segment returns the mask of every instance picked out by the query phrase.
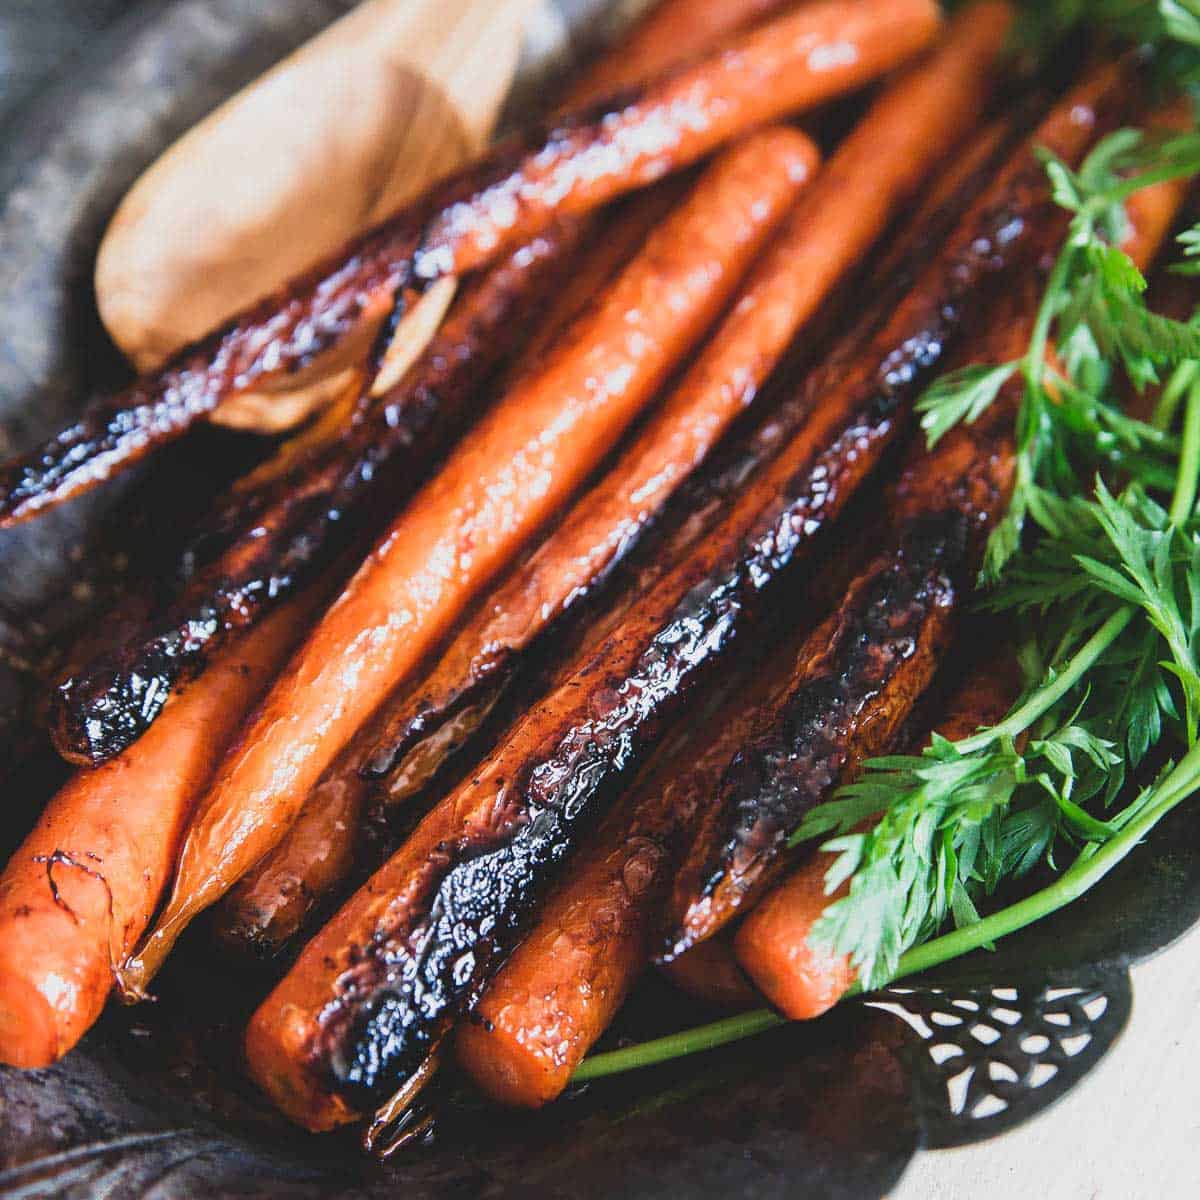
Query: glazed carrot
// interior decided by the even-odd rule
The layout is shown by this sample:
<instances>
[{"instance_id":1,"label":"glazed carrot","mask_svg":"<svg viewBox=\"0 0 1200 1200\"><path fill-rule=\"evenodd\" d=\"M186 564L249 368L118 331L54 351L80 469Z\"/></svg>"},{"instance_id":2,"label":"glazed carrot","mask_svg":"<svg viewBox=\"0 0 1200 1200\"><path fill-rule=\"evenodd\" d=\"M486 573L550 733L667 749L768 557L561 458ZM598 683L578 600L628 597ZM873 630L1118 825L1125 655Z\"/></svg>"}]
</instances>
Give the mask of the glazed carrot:
<instances>
[{"instance_id":1,"label":"glazed carrot","mask_svg":"<svg viewBox=\"0 0 1200 1200\"><path fill-rule=\"evenodd\" d=\"M735 958L732 938L723 935L708 940L670 963L658 968L671 982L686 994L711 1006L732 1012L743 1011L761 1004L761 996Z\"/></svg>"},{"instance_id":2,"label":"glazed carrot","mask_svg":"<svg viewBox=\"0 0 1200 1200\"><path fill-rule=\"evenodd\" d=\"M170 901L146 942L122 972L124 985L136 994L153 975L181 930L280 841L318 777L395 684L417 666L467 604L588 474L717 314L814 165L817 153L808 139L791 129L768 129L730 150L711 166L678 210L657 229L598 306L566 333L556 351L519 381L457 448L441 471L398 518L277 683L227 759L187 836Z\"/></svg>"},{"instance_id":3,"label":"glazed carrot","mask_svg":"<svg viewBox=\"0 0 1200 1200\"><path fill-rule=\"evenodd\" d=\"M306 597L281 610L251 635L229 648L202 678L174 699L150 735L102 768L76 774L51 800L38 822L0 876L0 1061L23 1067L47 1066L68 1052L98 1017L112 986L114 965L131 949L148 924L170 872L193 803L210 778L219 754L232 738L241 717L262 693L306 626L314 601Z\"/></svg>"},{"instance_id":4,"label":"glazed carrot","mask_svg":"<svg viewBox=\"0 0 1200 1200\"><path fill-rule=\"evenodd\" d=\"M253 1077L291 1118L313 1130L333 1128L381 1102L418 1068L514 951L564 862L696 688L761 629L774 596L812 564L820 533L829 528L912 420L912 400L940 370L962 335L964 314L1005 283L1005 274L1042 256L1066 223L1052 202L1033 143L1045 144L1072 162L1129 101L1122 71L1097 71L1060 103L960 218L948 240L878 327L871 312L857 357L828 380L821 371L793 385L807 401L807 419L763 467L740 484L735 501L697 543L625 611L620 619L522 719L483 764L435 806L403 845L316 936L254 1016L247 1032L246 1053Z\"/></svg>"},{"instance_id":5,"label":"glazed carrot","mask_svg":"<svg viewBox=\"0 0 1200 1200\"><path fill-rule=\"evenodd\" d=\"M352 865L367 787L357 776L363 756L352 743L317 785L282 842L256 866L227 894L216 916L218 936L231 945L255 947L260 953L272 954L297 933L309 912L341 884ZM610 48L570 87L570 101L579 104L638 82L711 46L722 36L790 2L780 0L660 0L615 47ZM544 353L626 262L681 192L668 180L626 202L620 211L602 222L524 353L525 362L534 361ZM414 773L424 782L436 767L420 763Z\"/></svg>"},{"instance_id":6,"label":"glazed carrot","mask_svg":"<svg viewBox=\"0 0 1200 1200\"><path fill-rule=\"evenodd\" d=\"M811 930L827 907L846 892L848 885L832 893L826 892L825 876L836 854L817 851L752 910L735 934L734 947L738 962L765 996L790 1019L809 1019L820 1015L836 1004L856 977L849 960L809 941ZM938 731L951 741L1001 719L1020 692L1019 674L1009 654L1004 654L982 669L973 670L949 702Z\"/></svg>"},{"instance_id":7,"label":"glazed carrot","mask_svg":"<svg viewBox=\"0 0 1200 1200\"><path fill-rule=\"evenodd\" d=\"M311 911L338 889L354 866L369 785L358 770L385 730L374 718L352 741L316 785L283 840L234 886L222 901L215 916L217 936L228 945L272 955L297 933ZM579 258L547 318L524 351L522 363L535 363L626 262L654 225L660 222L679 192L667 181L626 201L624 211L600 225L598 240ZM414 763L413 792L419 789L442 763L444 752L434 764ZM446 732L455 739L460 731L447 725ZM390 711L390 699L382 709Z\"/></svg>"},{"instance_id":8,"label":"glazed carrot","mask_svg":"<svg viewBox=\"0 0 1200 1200\"><path fill-rule=\"evenodd\" d=\"M0 527L18 522L110 477L181 433L224 400L320 362L328 367L357 357L389 314L441 277L473 271L532 238L557 217L580 214L701 159L723 144L780 117L806 110L865 84L917 53L935 37L941 21L936 0L826 0L807 4L731 41L721 50L616 99L556 117L450 177L311 272L178 355L157 374L145 377L124 393L95 401L71 428L0 470Z\"/></svg>"},{"instance_id":9,"label":"glazed carrot","mask_svg":"<svg viewBox=\"0 0 1200 1200\"><path fill-rule=\"evenodd\" d=\"M390 720L369 765L375 774L391 770L394 762L438 732L443 722L477 700L540 633L594 587L620 555L624 555L682 481L700 465L765 382L800 329L815 315L840 278L860 259L923 179L978 119L1013 18L1009 4L983 0L961 10L936 52L892 83L834 154L749 277L730 312L680 384L606 476L583 496L528 562L520 563L440 658L435 669Z\"/></svg>"}]
</instances>

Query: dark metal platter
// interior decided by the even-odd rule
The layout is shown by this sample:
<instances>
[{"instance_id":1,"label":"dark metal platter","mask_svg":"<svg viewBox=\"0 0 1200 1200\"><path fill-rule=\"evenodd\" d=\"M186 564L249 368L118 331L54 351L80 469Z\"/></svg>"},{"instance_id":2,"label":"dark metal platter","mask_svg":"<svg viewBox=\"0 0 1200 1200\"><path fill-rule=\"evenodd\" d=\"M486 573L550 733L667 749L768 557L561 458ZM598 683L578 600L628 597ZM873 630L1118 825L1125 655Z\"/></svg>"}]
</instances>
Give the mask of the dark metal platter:
<instances>
[{"instance_id":1,"label":"dark metal platter","mask_svg":"<svg viewBox=\"0 0 1200 1200\"><path fill-rule=\"evenodd\" d=\"M265 1106L239 1074L234 1033L267 984L254 977L224 975L200 945L163 978L161 1005L112 1013L59 1067L26 1073L0 1068L0 1196L263 1197L482 1196L879 1197L890 1189L919 1148L962 1144L1001 1132L1039 1112L1080 1081L1122 1032L1132 1004L1129 965L1167 946L1200 919L1200 838L1186 810L1173 815L1093 893L1056 917L1001 944L880 995L845 1005L824 1019L660 1068L592 1085L535 1116L501 1114L461 1099L449 1105L432 1144L383 1167L366 1160L350 1135L313 1139L290 1129ZM8 0L0 10L0 457L28 445L69 415L85 389L118 379L121 364L97 322L89 284L97 238L121 193L163 147L217 102L351 6L347 0ZM207 432L130 486L87 498L0 540L0 645L34 616L47 630L115 504L155 510L163 476L188 471L199 487L215 456L233 462L248 453L244 438ZM5 718L20 699L20 678L0 666L0 850L6 851L33 816L55 772L26 747L16 774L3 772ZM635 1039L705 1021L710 1014L651 981L610 1036ZM605 0L558 0L573 35L607 19Z\"/></svg>"}]
</instances>

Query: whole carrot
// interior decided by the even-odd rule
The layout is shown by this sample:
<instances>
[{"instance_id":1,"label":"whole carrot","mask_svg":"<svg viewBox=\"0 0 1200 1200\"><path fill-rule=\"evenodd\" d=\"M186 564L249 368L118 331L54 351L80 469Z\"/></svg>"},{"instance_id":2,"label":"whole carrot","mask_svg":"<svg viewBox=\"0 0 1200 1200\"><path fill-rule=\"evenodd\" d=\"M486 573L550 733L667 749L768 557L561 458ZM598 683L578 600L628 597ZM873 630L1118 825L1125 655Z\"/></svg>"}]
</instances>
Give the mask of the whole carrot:
<instances>
[{"instance_id":1,"label":"whole carrot","mask_svg":"<svg viewBox=\"0 0 1200 1200\"><path fill-rule=\"evenodd\" d=\"M595 585L657 515L680 483L704 461L733 420L754 398L798 332L815 315L840 278L856 264L923 179L978 118L1013 18L1009 4L984 0L962 9L934 54L890 85L829 161L747 279L729 313L680 384L606 476L581 498L528 562L519 564L438 660L437 666L391 717L369 766L381 774L416 746L436 737L444 722L478 700L532 641Z\"/></svg>"},{"instance_id":2,"label":"whole carrot","mask_svg":"<svg viewBox=\"0 0 1200 1200\"><path fill-rule=\"evenodd\" d=\"M47 1066L67 1052L97 1019L112 987L114 967L134 945L150 921L170 871L193 805L210 777L218 755L233 736L242 715L263 692L306 626L314 602L306 598L284 608L246 639L228 648L205 676L172 702L150 736L98 770L77 773L50 801L37 824L0 875L0 1061L23 1067Z\"/></svg>"},{"instance_id":3,"label":"whole carrot","mask_svg":"<svg viewBox=\"0 0 1200 1200\"><path fill-rule=\"evenodd\" d=\"M586 477L717 314L816 162L811 141L795 131L770 128L731 149L711 166L679 209L655 231L600 304L566 333L556 350L518 382L456 449L439 474L398 518L281 677L230 754L188 833L170 900L144 945L122 970L122 984L130 993L140 992L191 917L214 902L281 840L319 776L396 683L416 667L476 594Z\"/></svg>"}]
</instances>

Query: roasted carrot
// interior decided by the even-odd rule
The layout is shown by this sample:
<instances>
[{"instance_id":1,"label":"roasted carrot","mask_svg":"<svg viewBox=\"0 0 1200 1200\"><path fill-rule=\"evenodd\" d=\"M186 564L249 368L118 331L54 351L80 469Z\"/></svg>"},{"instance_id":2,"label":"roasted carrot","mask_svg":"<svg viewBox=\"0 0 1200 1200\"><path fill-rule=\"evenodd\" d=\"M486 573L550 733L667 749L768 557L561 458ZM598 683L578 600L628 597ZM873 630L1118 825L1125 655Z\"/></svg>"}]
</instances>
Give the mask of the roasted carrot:
<instances>
[{"instance_id":1,"label":"roasted carrot","mask_svg":"<svg viewBox=\"0 0 1200 1200\"><path fill-rule=\"evenodd\" d=\"M680 384L606 476L583 496L528 562L520 563L440 658L436 668L391 719L369 765L376 774L388 770L415 745L437 735L443 722L473 702L537 636L595 585L657 515L680 483L703 462L737 415L752 401L801 327L814 315L837 282L878 238L899 206L978 118L1013 18L1009 4L987 0L965 7L934 54L889 86L827 164L743 286L730 312Z\"/></svg>"},{"instance_id":2,"label":"roasted carrot","mask_svg":"<svg viewBox=\"0 0 1200 1200\"><path fill-rule=\"evenodd\" d=\"M595 64L588 69L584 79L569 90L572 104L581 104L615 94L632 85L660 74L664 69L707 52L725 37L774 15L781 9L796 4L795 0L661 0Z\"/></svg>"},{"instance_id":3,"label":"roasted carrot","mask_svg":"<svg viewBox=\"0 0 1200 1200\"><path fill-rule=\"evenodd\" d=\"M446 180L325 263L202 341L181 351L160 373L142 378L124 393L95 401L72 427L0 471L0 526L15 523L109 477L175 437L224 400L319 361L324 365L358 357L389 313L438 278L467 272L528 241L557 217L581 213L698 160L752 128L831 99L888 71L930 43L940 25L936 0L826 0L805 5L729 42L722 50L617 99L555 118Z\"/></svg>"},{"instance_id":4,"label":"roasted carrot","mask_svg":"<svg viewBox=\"0 0 1200 1200\"><path fill-rule=\"evenodd\" d=\"M836 1004L856 977L850 960L810 941L811 930L826 908L845 893L846 885L832 893L826 891L825 875L836 855L818 851L761 901L745 919L733 937L738 962L761 991L785 1015L795 1020L817 1017ZM1010 655L1004 654L980 670L972 671L949 701L938 730L949 739L965 736L980 726L993 724L1002 717L1019 693L1020 680Z\"/></svg>"},{"instance_id":5,"label":"roasted carrot","mask_svg":"<svg viewBox=\"0 0 1200 1200\"><path fill-rule=\"evenodd\" d=\"M310 619L314 600L304 597L279 612L247 638L229 648L202 679L175 698L151 735L100 770L77 773L51 800L37 824L0 875L0 1061L24 1067L45 1066L64 1055L96 1020L112 987L114 966L127 954L149 923L169 874L192 807L244 713L263 692Z\"/></svg>"},{"instance_id":6,"label":"roasted carrot","mask_svg":"<svg viewBox=\"0 0 1200 1200\"><path fill-rule=\"evenodd\" d=\"M262 618L326 563L352 527L366 535L365 525L394 514L403 498L417 488L450 441L475 415L481 380L519 346L531 326L539 326L527 359L545 350L603 286L679 194L679 176L628 200L620 212L597 220L597 214L560 222L471 283L441 330L418 355L409 373L382 387L397 344L394 339L369 395L361 389L367 370L343 372L351 392L223 499L197 532L186 552L188 587L175 600L61 679L54 698L52 730L57 750L70 761L93 766L118 753L148 727L175 685L196 674L227 635ZM735 16L722 0L674 0L657 6L632 35L640 50L632 61L614 49L571 87L571 102L585 103L615 81L630 85L646 78L635 74L656 54L660 71L706 45ZM551 290L556 300L548 320L538 314ZM691 31L685 38L665 36L681 24ZM586 238L592 243L581 257L575 251ZM563 287L568 261L573 269Z\"/></svg>"},{"instance_id":7,"label":"roasted carrot","mask_svg":"<svg viewBox=\"0 0 1200 1200\"><path fill-rule=\"evenodd\" d=\"M287 480L269 486L215 540L224 544L193 571L179 595L99 655L59 681L51 706L51 729L56 748L69 761L95 766L132 743L149 726L175 686L196 675L226 637L256 622L315 577L329 578L332 561L355 550L360 560L400 506L426 478L455 435L485 407L487 384L499 364L521 346L524 328L551 299L564 276L579 232L555 227L464 286L458 303L411 373L395 388L376 398L315 461L301 461Z\"/></svg>"},{"instance_id":8,"label":"roasted carrot","mask_svg":"<svg viewBox=\"0 0 1200 1200\"><path fill-rule=\"evenodd\" d=\"M356 755L335 762L318 783L283 840L228 893L217 917L216 937L231 947L268 957L278 952L300 929L309 913L346 881L352 871L370 784L358 773Z\"/></svg>"},{"instance_id":9,"label":"roasted carrot","mask_svg":"<svg viewBox=\"0 0 1200 1200\"><path fill-rule=\"evenodd\" d=\"M719 936L702 943L674 961L659 968L672 983L689 996L713 1007L733 1012L743 1011L761 1004L761 996L740 965L735 955L732 938Z\"/></svg>"},{"instance_id":10,"label":"roasted carrot","mask_svg":"<svg viewBox=\"0 0 1200 1200\"><path fill-rule=\"evenodd\" d=\"M682 384L601 483L585 494L528 563L520 564L438 660L437 667L405 701L402 688L371 761L374 773L388 768L419 731L419 744L389 784L392 800L407 798L423 786L448 751L488 712L490 695L477 705L469 685L496 681L506 655L515 654L602 575L684 475L694 469L768 375L796 328L808 318L841 271L879 234L889 209L904 203L917 178L952 146L977 114L1007 21L1007 6L987 3L969 8L956 22L939 49L888 89L810 188L745 283L728 316ZM335 882L327 865L352 860L348 848L334 848L336 838L353 839L354 829L341 819L343 786L322 783L284 840L224 900L219 920L228 936L274 947L293 932L301 912ZM941 204L996 150L1001 134L991 131L943 181L931 203ZM572 277L569 291L583 278L593 288L585 268ZM719 3L713 18L728 19L733 11ZM682 11L685 5L665 5L658 12ZM314 837L324 850L312 855ZM828 247L821 257L811 248Z\"/></svg>"},{"instance_id":11,"label":"roasted carrot","mask_svg":"<svg viewBox=\"0 0 1200 1200\"><path fill-rule=\"evenodd\" d=\"M912 403L958 342L965 316L989 290L1003 288L1004 272L1043 254L1065 227L1031 143L1042 143L1072 162L1129 101L1123 72L1104 69L1063 100L959 220L949 240L880 327L831 381L820 372L803 383L809 417L766 467L742 485L737 501L699 543L638 600L565 679L542 698L471 777L438 803L404 845L341 910L311 943L252 1019L245 1046L253 1076L294 1120L313 1129L331 1129L377 1102L419 1066L511 953L562 863L704 677L762 624L770 602L815 554L819 534L830 527L911 421Z\"/></svg>"},{"instance_id":12,"label":"roasted carrot","mask_svg":"<svg viewBox=\"0 0 1200 1200\"><path fill-rule=\"evenodd\" d=\"M315 781L390 689L421 661L473 597L590 472L718 312L815 164L816 152L808 138L789 129L767 129L730 150L710 167L678 210L656 230L601 303L567 332L557 350L518 382L456 449L442 470L395 522L248 724L189 831L170 901L148 940L122 972L125 986L135 992L145 985L191 917L212 903L281 840Z\"/></svg>"},{"instance_id":13,"label":"roasted carrot","mask_svg":"<svg viewBox=\"0 0 1200 1200\"><path fill-rule=\"evenodd\" d=\"M356 736L318 782L280 844L251 869L224 898L215 916L217 936L227 943L267 955L275 953L298 932L310 912L336 892L354 866L369 785L358 773L374 744L383 734L382 723L374 719ZM650 229L662 219L677 192L668 181L625 201L626 209L601 226L601 238L578 259L553 309L525 349L522 362L533 363L543 356L568 324L590 305L602 286L626 264ZM418 791L439 768L449 748L440 746L437 762L415 763L410 792ZM446 726L451 737L457 739L459 730ZM382 708L390 711L391 699Z\"/></svg>"}]
</instances>

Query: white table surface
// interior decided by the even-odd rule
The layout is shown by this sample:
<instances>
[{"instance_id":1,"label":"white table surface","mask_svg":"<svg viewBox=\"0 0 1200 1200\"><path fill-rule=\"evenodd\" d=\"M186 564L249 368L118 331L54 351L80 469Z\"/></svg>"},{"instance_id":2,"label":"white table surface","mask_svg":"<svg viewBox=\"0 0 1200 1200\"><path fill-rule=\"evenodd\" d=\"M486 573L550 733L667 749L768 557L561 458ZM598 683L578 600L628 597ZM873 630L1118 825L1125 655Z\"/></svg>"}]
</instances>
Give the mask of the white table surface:
<instances>
[{"instance_id":1,"label":"white table surface","mask_svg":"<svg viewBox=\"0 0 1200 1200\"><path fill-rule=\"evenodd\" d=\"M1087 1077L1055 1107L1003 1137L960 1149L920 1153L891 1194L891 1200L1200 1200L1200 932L1199 928L1159 956L1133 969L1134 1007L1123 1035Z\"/></svg>"}]
</instances>

